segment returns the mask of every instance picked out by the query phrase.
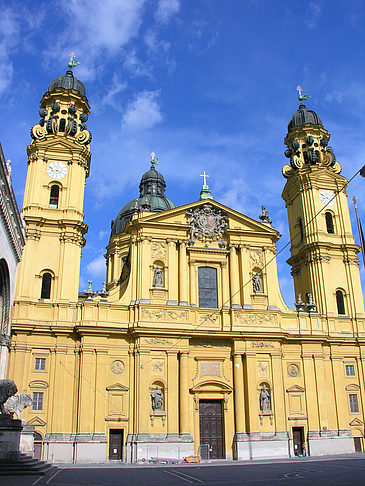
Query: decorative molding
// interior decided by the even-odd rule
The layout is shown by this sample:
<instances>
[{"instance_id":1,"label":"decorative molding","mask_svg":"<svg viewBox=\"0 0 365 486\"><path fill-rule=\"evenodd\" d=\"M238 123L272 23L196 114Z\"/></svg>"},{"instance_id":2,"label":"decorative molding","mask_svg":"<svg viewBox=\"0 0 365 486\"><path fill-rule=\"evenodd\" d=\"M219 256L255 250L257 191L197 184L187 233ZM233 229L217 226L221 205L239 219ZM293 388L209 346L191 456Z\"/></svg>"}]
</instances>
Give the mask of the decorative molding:
<instances>
[{"instance_id":1,"label":"decorative molding","mask_svg":"<svg viewBox=\"0 0 365 486\"><path fill-rule=\"evenodd\" d=\"M277 320L276 316L272 314L254 313L250 313L239 311L234 311L234 317L238 320L238 324L242 324L250 326L275 326L277 322L275 321Z\"/></svg>"},{"instance_id":2,"label":"decorative molding","mask_svg":"<svg viewBox=\"0 0 365 486\"><path fill-rule=\"evenodd\" d=\"M178 311L162 309L151 309L153 310L142 308L142 318L145 318L153 320L168 320L166 321L179 320L186 321L189 317L189 311Z\"/></svg>"},{"instance_id":3,"label":"decorative molding","mask_svg":"<svg viewBox=\"0 0 365 486\"><path fill-rule=\"evenodd\" d=\"M144 339L144 343L148 344L157 345L172 345L173 343L173 341L162 337L154 337L150 338L146 338Z\"/></svg>"},{"instance_id":4,"label":"decorative molding","mask_svg":"<svg viewBox=\"0 0 365 486\"><path fill-rule=\"evenodd\" d=\"M256 348L275 348L274 344L268 341L251 341L250 344L251 347Z\"/></svg>"}]
</instances>

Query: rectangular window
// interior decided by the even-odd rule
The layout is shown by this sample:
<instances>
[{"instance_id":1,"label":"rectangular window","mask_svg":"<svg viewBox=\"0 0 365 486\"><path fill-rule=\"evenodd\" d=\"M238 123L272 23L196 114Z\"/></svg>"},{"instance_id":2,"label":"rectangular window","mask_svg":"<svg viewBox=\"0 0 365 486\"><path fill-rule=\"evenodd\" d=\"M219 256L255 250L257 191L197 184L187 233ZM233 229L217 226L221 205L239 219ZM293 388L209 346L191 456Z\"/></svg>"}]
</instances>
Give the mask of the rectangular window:
<instances>
[{"instance_id":1,"label":"rectangular window","mask_svg":"<svg viewBox=\"0 0 365 486\"><path fill-rule=\"evenodd\" d=\"M46 360L45 358L35 358L35 370L38 371L43 371L45 370L45 366Z\"/></svg>"},{"instance_id":2,"label":"rectangular window","mask_svg":"<svg viewBox=\"0 0 365 486\"><path fill-rule=\"evenodd\" d=\"M43 410L43 392L34 392L33 394L33 398L32 409L35 410Z\"/></svg>"},{"instance_id":3,"label":"rectangular window","mask_svg":"<svg viewBox=\"0 0 365 486\"><path fill-rule=\"evenodd\" d=\"M350 409L352 413L357 413L359 412L358 399L357 394L350 394L349 397L350 405Z\"/></svg>"},{"instance_id":4,"label":"rectangular window","mask_svg":"<svg viewBox=\"0 0 365 486\"><path fill-rule=\"evenodd\" d=\"M354 365L346 365L346 376L355 376L355 374Z\"/></svg>"},{"instance_id":5,"label":"rectangular window","mask_svg":"<svg viewBox=\"0 0 365 486\"><path fill-rule=\"evenodd\" d=\"M199 308L218 308L217 283L217 269L210 267L198 267L198 277L199 299Z\"/></svg>"}]
</instances>

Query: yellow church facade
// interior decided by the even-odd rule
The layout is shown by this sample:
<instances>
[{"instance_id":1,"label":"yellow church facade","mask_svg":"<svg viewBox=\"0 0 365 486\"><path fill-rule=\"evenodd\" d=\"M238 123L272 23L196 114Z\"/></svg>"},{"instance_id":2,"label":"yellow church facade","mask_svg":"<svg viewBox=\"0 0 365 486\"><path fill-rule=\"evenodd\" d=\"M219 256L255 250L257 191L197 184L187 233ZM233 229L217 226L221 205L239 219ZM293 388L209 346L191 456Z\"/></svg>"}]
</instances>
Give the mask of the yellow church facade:
<instances>
[{"instance_id":1,"label":"yellow church facade","mask_svg":"<svg viewBox=\"0 0 365 486\"><path fill-rule=\"evenodd\" d=\"M365 319L357 256L359 250L352 235L346 190L346 180L328 142L329 136L317 114L301 104L291 120L285 140L289 162L282 170L286 181L283 194L288 213L291 241L291 265L297 299L294 310L286 305L280 293L275 256L279 236L264 210L258 222L214 201L205 182L199 201L177 208L165 195L166 184L152 158L151 167L141 179L139 196L121 209L112 225L111 237L106 250L106 284L101 291L78 294L81 250L87 228L83 221L84 185L90 170L90 134L86 125L89 109L85 88L69 68L66 74L52 81L41 101L40 122L31 129L32 141L28 148L28 172L22 213L27 225L26 243L18 274L12 324L12 340L7 375L17 383L19 391L32 393L33 403L22 415L35 429L44 459L55 462L104 462L112 459L133 462L183 458L194 455L204 458L251 459L300 455L304 449L313 456L362 450L364 433Z\"/></svg>"}]
</instances>

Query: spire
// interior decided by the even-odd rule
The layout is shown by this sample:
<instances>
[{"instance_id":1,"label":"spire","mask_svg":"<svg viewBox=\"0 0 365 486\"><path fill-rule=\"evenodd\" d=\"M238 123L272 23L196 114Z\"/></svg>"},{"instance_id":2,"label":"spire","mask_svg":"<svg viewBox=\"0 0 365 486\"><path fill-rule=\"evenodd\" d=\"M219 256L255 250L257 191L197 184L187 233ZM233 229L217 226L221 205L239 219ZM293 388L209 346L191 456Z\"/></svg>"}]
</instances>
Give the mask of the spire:
<instances>
[{"instance_id":1,"label":"spire","mask_svg":"<svg viewBox=\"0 0 365 486\"><path fill-rule=\"evenodd\" d=\"M203 177L203 183L201 191L199 200L212 199L213 199L213 196L211 194L211 192L208 185L206 183L206 178L209 177L210 177L204 170L203 174L200 174L201 177Z\"/></svg>"}]
</instances>

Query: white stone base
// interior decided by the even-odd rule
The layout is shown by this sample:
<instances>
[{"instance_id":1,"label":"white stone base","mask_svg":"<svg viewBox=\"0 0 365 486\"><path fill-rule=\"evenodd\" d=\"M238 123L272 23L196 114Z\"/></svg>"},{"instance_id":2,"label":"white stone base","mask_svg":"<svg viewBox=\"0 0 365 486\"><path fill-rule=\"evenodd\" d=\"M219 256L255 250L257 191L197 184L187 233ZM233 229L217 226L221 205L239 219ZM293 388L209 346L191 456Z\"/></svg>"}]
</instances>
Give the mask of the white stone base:
<instances>
[{"instance_id":1,"label":"white stone base","mask_svg":"<svg viewBox=\"0 0 365 486\"><path fill-rule=\"evenodd\" d=\"M182 460L186 457L194 454L193 440L190 434L129 434L127 439L126 456L126 462L132 463L141 462L154 462L163 461L164 459L175 460Z\"/></svg>"},{"instance_id":2,"label":"white stone base","mask_svg":"<svg viewBox=\"0 0 365 486\"><path fill-rule=\"evenodd\" d=\"M24 421L25 425L23 425L23 430L21 431L20 442L20 452L29 456L33 457L34 455L34 426L26 425L28 424Z\"/></svg>"},{"instance_id":3,"label":"white stone base","mask_svg":"<svg viewBox=\"0 0 365 486\"><path fill-rule=\"evenodd\" d=\"M49 462L54 463L103 463L107 462L106 437L104 433L91 434L85 433L73 434L54 433L47 434L44 443L44 459Z\"/></svg>"},{"instance_id":4,"label":"white stone base","mask_svg":"<svg viewBox=\"0 0 365 486\"><path fill-rule=\"evenodd\" d=\"M259 433L255 434L236 434L235 441L235 459L240 460L251 460L267 458L282 458L289 457L289 439L288 434L284 433L274 434L262 434Z\"/></svg>"},{"instance_id":5,"label":"white stone base","mask_svg":"<svg viewBox=\"0 0 365 486\"><path fill-rule=\"evenodd\" d=\"M353 439L350 434L350 432L347 434L330 436L327 437L323 436L313 437L308 436L308 453L312 456L319 456L326 455L339 454L354 453L354 444Z\"/></svg>"}]
</instances>

